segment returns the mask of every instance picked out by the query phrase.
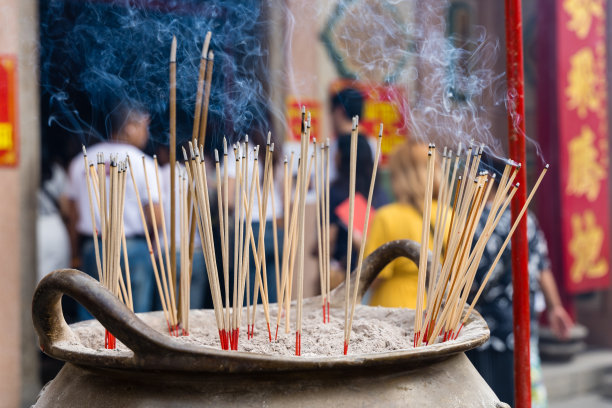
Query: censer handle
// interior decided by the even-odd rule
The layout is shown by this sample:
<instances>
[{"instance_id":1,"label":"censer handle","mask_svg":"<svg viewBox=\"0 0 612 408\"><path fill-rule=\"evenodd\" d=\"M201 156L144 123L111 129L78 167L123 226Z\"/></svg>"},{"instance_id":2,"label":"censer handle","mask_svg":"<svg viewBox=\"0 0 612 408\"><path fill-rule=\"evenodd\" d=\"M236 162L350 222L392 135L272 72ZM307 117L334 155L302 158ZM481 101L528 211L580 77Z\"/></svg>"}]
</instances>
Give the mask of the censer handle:
<instances>
[{"instance_id":1,"label":"censer handle","mask_svg":"<svg viewBox=\"0 0 612 408\"><path fill-rule=\"evenodd\" d=\"M48 353L53 353L54 345L60 342L79 342L76 336L64 319L61 303L61 298L65 294L73 298L86 308L104 327L136 354L149 354L168 348L168 339L147 325L131 311L115 296L95 279L80 271L72 269L64 269L52 272L42 279L35 291L32 304L32 317L34 326L38 334L41 349Z\"/></svg>"},{"instance_id":2,"label":"censer handle","mask_svg":"<svg viewBox=\"0 0 612 408\"><path fill-rule=\"evenodd\" d=\"M411 260L417 265L419 264L421 244L411 240L395 240L383 244L363 260L362 271L360 276L359 287L357 297L357 302L361 301L362 297L383 268L389 263L399 257L405 257ZM345 297L345 284L343 283L333 290L331 296L332 304L339 306L343 304ZM351 292L355 286L356 271L351 272ZM430 267L430 258L426 267Z\"/></svg>"}]
</instances>

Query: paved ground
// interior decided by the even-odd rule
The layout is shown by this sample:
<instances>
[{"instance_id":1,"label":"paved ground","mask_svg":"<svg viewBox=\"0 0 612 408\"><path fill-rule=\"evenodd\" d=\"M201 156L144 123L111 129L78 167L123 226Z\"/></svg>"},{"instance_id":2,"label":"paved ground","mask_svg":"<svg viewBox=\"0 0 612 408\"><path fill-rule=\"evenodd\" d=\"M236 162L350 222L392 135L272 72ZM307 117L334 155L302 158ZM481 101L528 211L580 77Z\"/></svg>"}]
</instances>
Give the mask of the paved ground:
<instances>
[{"instance_id":1,"label":"paved ground","mask_svg":"<svg viewBox=\"0 0 612 408\"><path fill-rule=\"evenodd\" d=\"M543 363L543 375L549 397L549 408L556 408L591 408L612 407L612 399L606 399L600 396L598 390L605 372L609 373L612 368L612 350L589 350L579 355L569 362L565 363Z\"/></svg>"},{"instance_id":2,"label":"paved ground","mask_svg":"<svg viewBox=\"0 0 612 408\"><path fill-rule=\"evenodd\" d=\"M612 407L612 400L603 398L596 394L585 394L579 396L570 398L564 401L551 402L549 405L549 408L608 408Z\"/></svg>"}]
</instances>

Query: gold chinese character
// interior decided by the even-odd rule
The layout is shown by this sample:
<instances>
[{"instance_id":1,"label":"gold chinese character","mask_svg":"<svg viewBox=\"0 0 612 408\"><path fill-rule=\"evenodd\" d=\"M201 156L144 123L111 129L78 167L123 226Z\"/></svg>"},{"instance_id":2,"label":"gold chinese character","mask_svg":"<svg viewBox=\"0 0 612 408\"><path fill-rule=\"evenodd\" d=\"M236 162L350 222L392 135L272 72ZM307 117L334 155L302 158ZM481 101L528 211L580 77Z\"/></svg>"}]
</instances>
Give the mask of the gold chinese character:
<instances>
[{"instance_id":1,"label":"gold chinese character","mask_svg":"<svg viewBox=\"0 0 612 408\"><path fill-rule=\"evenodd\" d=\"M0 125L0 150L9 150L13 148L12 127L11 123L2 122Z\"/></svg>"},{"instance_id":2,"label":"gold chinese character","mask_svg":"<svg viewBox=\"0 0 612 408\"><path fill-rule=\"evenodd\" d=\"M567 24L567 28L572 31L574 31L579 39L584 39L589 33L593 18L604 18L604 8L603 6L604 0L565 0L563 6L565 11L569 14L570 18Z\"/></svg>"},{"instance_id":3,"label":"gold chinese character","mask_svg":"<svg viewBox=\"0 0 612 408\"><path fill-rule=\"evenodd\" d=\"M567 194L579 196L585 196L590 201L594 201L599 195L602 180L606 178L606 170L602 164L598 161L598 151L594 144L595 137L595 133L586 125L582 127L580 135L571 139L568 144L569 170L569 175L566 190Z\"/></svg>"},{"instance_id":4,"label":"gold chinese character","mask_svg":"<svg viewBox=\"0 0 612 408\"><path fill-rule=\"evenodd\" d=\"M575 53L570 59L570 63L571 67L568 73L568 84L566 90L566 95L568 98L567 109L576 109L579 117L584 118L587 114L588 109L599 113L602 105L603 95L600 89L602 81L596 69L596 61L593 52L589 47L585 47Z\"/></svg>"},{"instance_id":5,"label":"gold chinese character","mask_svg":"<svg viewBox=\"0 0 612 408\"><path fill-rule=\"evenodd\" d=\"M582 216L579 214L573 214L571 218L572 236L569 245L569 251L573 258L573 262L570 268L570 276L573 282L581 282L585 276L589 278L596 278L604 276L608 273L608 261L600 256L603 243L604 234L603 230L596 222L594 213L590 210L586 210Z\"/></svg>"}]
</instances>

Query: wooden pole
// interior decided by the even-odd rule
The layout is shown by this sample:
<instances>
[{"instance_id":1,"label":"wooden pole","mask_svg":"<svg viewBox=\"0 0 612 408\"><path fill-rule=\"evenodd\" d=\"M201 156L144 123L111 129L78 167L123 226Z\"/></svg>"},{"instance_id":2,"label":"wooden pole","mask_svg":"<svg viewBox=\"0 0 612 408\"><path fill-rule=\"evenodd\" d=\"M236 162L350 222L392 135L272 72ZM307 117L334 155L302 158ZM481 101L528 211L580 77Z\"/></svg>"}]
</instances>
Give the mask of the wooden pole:
<instances>
[{"instance_id":1,"label":"wooden pole","mask_svg":"<svg viewBox=\"0 0 612 408\"><path fill-rule=\"evenodd\" d=\"M515 403L517 408L531 407L530 352L530 318L529 295L528 256L527 225L526 217L518 225L517 231L512 240L513 323L514 333L514 351ZM525 144L524 74L523 61L522 7L520 0L505 0L506 32L507 82L508 95L513 95L513 98L508 100L507 106L509 149L511 159L521 163L526 163ZM512 205L512 221L519 219L518 215L526 200L526 173L524 165L518 176L519 188L516 194L516 198Z\"/></svg>"}]
</instances>

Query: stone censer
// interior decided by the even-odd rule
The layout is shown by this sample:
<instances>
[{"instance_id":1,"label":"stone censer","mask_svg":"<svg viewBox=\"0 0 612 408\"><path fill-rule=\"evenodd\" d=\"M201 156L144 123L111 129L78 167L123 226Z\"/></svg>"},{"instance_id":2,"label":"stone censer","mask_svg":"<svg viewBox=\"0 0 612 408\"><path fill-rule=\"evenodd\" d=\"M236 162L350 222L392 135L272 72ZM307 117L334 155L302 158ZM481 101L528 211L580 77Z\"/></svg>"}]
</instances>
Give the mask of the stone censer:
<instances>
[{"instance_id":1,"label":"stone censer","mask_svg":"<svg viewBox=\"0 0 612 408\"><path fill-rule=\"evenodd\" d=\"M202 406L352 407L359 406L478 407L505 407L476 371L463 352L483 344L490 337L485 321L474 312L465 326L466 330L456 340L422 347L367 354L353 354L322 357L265 355L187 344L153 329L141 319L155 312L138 315L133 313L97 281L81 272L69 269L52 272L39 283L33 299L32 316L42 352L66 363L56 378L44 387L35 407L84 407L175 406L179 407ZM365 259L359 284L361 297L383 267L397 257L404 256L418 263L419 245L411 241L393 241L382 246ZM88 345L87 340L78 334L101 324L130 350L97 350ZM74 298L90 311L97 319L68 326L63 317L60 298L65 294ZM332 308L343 308L344 285L332 291ZM304 301L304 309L320 309L320 298L314 297Z\"/></svg>"}]
</instances>

